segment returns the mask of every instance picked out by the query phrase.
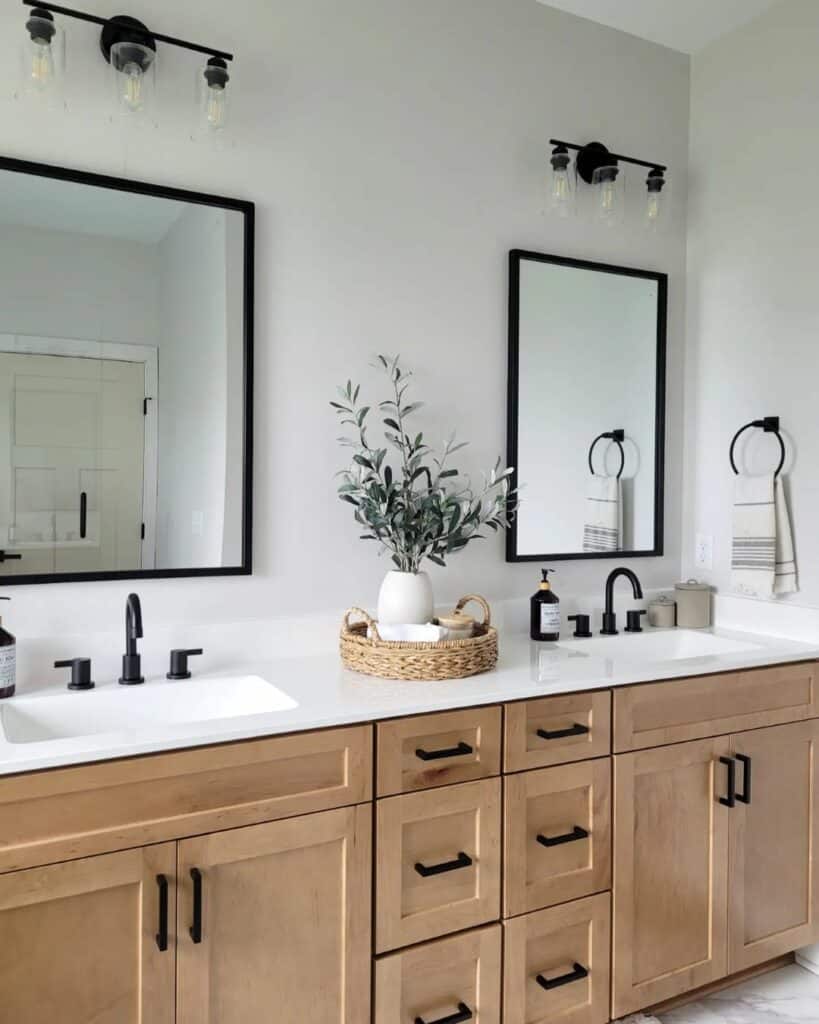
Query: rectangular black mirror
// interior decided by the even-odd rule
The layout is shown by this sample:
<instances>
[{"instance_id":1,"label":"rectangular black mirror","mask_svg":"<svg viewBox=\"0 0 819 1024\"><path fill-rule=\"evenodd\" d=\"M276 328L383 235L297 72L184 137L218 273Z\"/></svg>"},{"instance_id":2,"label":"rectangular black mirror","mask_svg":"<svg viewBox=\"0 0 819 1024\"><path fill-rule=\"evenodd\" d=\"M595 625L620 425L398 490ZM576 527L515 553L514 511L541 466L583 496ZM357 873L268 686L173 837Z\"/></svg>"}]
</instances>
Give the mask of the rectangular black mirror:
<instances>
[{"instance_id":1,"label":"rectangular black mirror","mask_svg":"<svg viewBox=\"0 0 819 1024\"><path fill-rule=\"evenodd\" d=\"M0 235L4 257L0 285L0 580L1 584L251 573L251 502L254 207L252 203L0 158Z\"/></svg>"},{"instance_id":2,"label":"rectangular black mirror","mask_svg":"<svg viewBox=\"0 0 819 1024\"><path fill-rule=\"evenodd\" d=\"M507 561L554 561L560 559L655 556L663 554L663 501L667 276L659 273L515 250L510 255L508 415L508 464L515 467L515 486L519 488L515 520L507 536Z\"/></svg>"}]
</instances>

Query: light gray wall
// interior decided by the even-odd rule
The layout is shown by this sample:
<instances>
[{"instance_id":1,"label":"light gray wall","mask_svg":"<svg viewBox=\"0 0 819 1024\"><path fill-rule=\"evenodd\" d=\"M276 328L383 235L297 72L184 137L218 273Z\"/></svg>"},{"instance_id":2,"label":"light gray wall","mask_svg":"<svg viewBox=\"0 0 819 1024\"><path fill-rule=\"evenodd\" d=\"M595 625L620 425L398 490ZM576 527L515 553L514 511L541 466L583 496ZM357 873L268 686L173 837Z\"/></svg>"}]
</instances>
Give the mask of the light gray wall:
<instances>
[{"instance_id":1,"label":"light gray wall","mask_svg":"<svg viewBox=\"0 0 819 1024\"><path fill-rule=\"evenodd\" d=\"M686 413L685 532L683 539L683 574L707 576L723 590L730 584L732 474L727 454L732 434L747 421L767 415L780 415L789 453L786 470L802 592L784 600L797 604L819 604L819 490L816 472L819 437L816 428L819 319L816 278L819 207L811 193L819 159L819 141L812 127L819 101L818 47L819 7L813 0L790 0L693 58ZM749 472L760 473L775 467L779 453L775 440L756 432L744 447L744 465ZM695 565L695 538L697 531L714 537L714 569L709 575Z\"/></svg>"},{"instance_id":2,"label":"light gray wall","mask_svg":"<svg viewBox=\"0 0 819 1024\"><path fill-rule=\"evenodd\" d=\"M366 366L375 351L401 352L417 374L417 396L426 401L425 426L432 439L454 428L470 443L463 465L477 472L505 450L507 251L519 247L670 272L667 555L634 564L647 586L668 585L679 570L679 513L685 242L685 211L689 86L687 57L526 0L239 0L228 7L214 0L142 1L139 16L167 33L199 38L237 52L234 135L222 150L191 141L191 84L198 59L164 47L160 56L161 127L138 129L108 116L108 96L95 31L77 22L68 24L72 76L68 113L36 115L11 99L0 104L6 154L253 199L258 204L257 285L255 576L250 579L161 581L141 586L147 620L220 621L362 604L372 607L386 563L363 541L348 511L335 497L333 474L344 464L329 403L337 382L363 377L368 396L381 397ZM631 225L617 231L544 221L538 216L550 135L593 140L670 164L674 178L674 222L669 236L654 239ZM14 619L17 633L77 629L80 616L100 628L118 628L124 583L17 588ZM507 566L499 537L475 545L432 576L440 599L478 590L494 597L529 594L536 588L537 566ZM611 562L561 563L554 585L558 593L599 591ZM11 77L22 26L13 4L0 9L0 70ZM98 0L97 14L119 13L114 0Z\"/></svg>"}]
</instances>

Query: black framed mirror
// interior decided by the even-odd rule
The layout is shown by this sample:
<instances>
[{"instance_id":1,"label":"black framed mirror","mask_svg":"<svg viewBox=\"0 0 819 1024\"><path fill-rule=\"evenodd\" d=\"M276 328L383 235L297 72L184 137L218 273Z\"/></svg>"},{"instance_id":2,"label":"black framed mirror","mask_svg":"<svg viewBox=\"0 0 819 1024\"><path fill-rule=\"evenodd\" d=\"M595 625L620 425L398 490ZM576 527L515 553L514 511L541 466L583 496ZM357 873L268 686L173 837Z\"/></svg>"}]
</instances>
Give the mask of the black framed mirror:
<instances>
[{"instance_id":1,"label":"black framed mirror","mask_svg":"<svg viewBox=\"0 0 819 1024\"><path fill-rule=\"evenodd\" d=\"M660 556L663 552L664 467L667 274L512 249L509 262L508 465L514 466L514 485L518 490L514 521L507 535L507 562L555 560Z\"/></svg>"},{"instance_id":2,"label":"black framed mirror","mask_svg":"<svg viewBox=\"0 0 819 1024\"><path fill-rule=\"evenodd\" d=\"M0 581L3 585L92 580L250 574L252 565L253 330L254 203L0 157L0 522Z\"/></svg>"}]
</instances>

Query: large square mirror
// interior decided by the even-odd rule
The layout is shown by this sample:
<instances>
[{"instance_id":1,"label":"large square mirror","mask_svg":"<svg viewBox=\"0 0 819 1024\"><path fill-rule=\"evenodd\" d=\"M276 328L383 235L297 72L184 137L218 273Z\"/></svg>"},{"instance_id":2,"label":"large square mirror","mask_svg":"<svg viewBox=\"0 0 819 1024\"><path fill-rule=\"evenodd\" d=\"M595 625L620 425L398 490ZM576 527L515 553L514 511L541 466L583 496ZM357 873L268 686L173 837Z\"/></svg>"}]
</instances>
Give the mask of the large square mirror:
<instances>
[{"instance_id":1,"label":"large square mirror","mask_svg":"<svg viewBox=\"0 0 819 1024\"><path fill-rule=\"evenodd\" d=\"M507 560L522 561L661 555L663 550L663 490L667 277L660 273L516 250L510 253L508 456L518 490L514 522L507 536Z\"/></svg>"},{"instance_id":2,"label":"large square mirror","mask_svg":"<svg viewBox=\"0 0 819 1024\"><path fill-rule=\"evenodd\" d=\"M0 162L0 582L4 584L76 580L250 573L251 569L251 511L253 207L251 203L5 159Z\"/></svg>"}]
</instances>

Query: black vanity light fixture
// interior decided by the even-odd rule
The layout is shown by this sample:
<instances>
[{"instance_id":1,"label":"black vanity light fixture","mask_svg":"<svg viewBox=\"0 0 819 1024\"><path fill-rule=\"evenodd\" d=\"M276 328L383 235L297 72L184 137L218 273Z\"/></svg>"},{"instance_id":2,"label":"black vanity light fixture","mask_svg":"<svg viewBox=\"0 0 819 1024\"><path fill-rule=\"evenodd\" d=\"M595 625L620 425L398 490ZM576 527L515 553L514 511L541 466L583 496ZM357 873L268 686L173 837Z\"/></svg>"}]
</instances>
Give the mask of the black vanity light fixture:
<instances>
[{"instance_id":1,"label":"black vanity light fixture","mask_svg":"<svg viewBox=\"0 0 819 1024\"><path fill-rule=\"evenodd\" d=\"M52 89L57 85L60 62L55 55L55 39L58 29L53 15L62 16L101 25L100 48L103 56L111 67L117 105L125 113L142 110L151 103L155 79L157 42L203 54L208 59L199 72L200 118L204 128L220 131L227 124L228 63L234 59L231 53L153 31L135 17L120 15L107 18L41 0L22 0L23 5L32 9L25 24L27 35L24 68L27 88L42 92Z\"/></svg>"},{"instance_id":2,"label":"black vanity light fixture","mask_svg":"<svg viewBox=\"0 0 819 1024\"><path fill-rule=\"evenodd\" d=\"M551 139L552 152L550 160L552 171L549 193L549 206L551 211L561 217L570 216L574 211L576 196L576 179L580 179L595 190L595 216L602 222L612 226L622 220L624 196L619 164L625 163L649 169L646 186L645 224L651 229L656 229L662 219L663 207L663 192L666 182L667 165L612 152L603 143L595 141L582 145L558 139ZM575 180L572 180L570 150L576 153L574 164Z\"/></svg>"}]
</instances>

